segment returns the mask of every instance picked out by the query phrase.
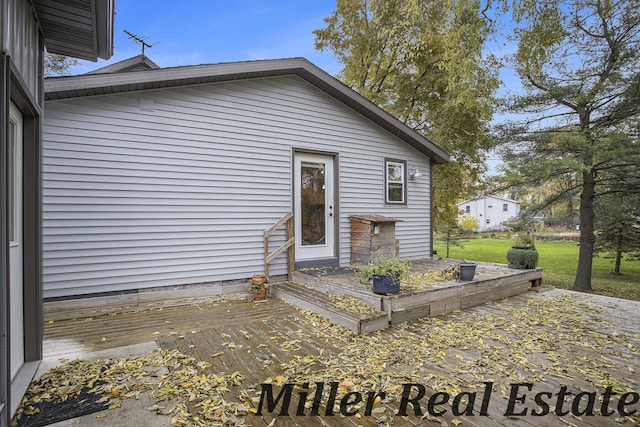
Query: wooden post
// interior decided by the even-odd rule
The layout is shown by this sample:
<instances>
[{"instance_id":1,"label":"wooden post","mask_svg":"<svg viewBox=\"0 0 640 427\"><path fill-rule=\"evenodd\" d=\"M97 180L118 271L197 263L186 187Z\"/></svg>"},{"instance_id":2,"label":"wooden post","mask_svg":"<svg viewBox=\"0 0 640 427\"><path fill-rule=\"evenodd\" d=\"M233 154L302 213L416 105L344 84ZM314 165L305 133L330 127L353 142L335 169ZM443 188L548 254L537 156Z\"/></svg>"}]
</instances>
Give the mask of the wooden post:
<instances>
[{"instance_id":1,"label":"wooden post","mask_svg":"<svg viewBox=\"0 0 640 427\"><path fill-rule=\"evenodd\" d=\"M268 281L269 279L269 270L268 263L267 259L269 254L268 244L268 240L269 236L265 230L264 237L264 273L267 278Z\"/></svg>"},{"instance_id":2,"label":"wooden post","mask_svg":"<svg viewBox=\"0 0 640 427\"><path fill-rule=\"evenodd\" d=\"M288 265L287 269L288 275L288 281L292 280L293 271L295 270L295 244L288 247ZM292 215L287 223L287 232L286 236L288 241L294 237L294 220Z\"/></svg>"}]
</instances>

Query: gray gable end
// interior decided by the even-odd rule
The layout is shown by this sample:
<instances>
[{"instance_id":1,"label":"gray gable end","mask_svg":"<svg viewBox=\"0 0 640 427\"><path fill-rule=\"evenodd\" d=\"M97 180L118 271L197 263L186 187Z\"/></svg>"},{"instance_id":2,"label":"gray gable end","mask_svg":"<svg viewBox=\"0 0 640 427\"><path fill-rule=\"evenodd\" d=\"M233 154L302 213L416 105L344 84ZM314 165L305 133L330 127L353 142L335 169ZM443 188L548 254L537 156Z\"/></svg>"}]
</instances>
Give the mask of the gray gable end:
<instances>
[{"instance_id":1,"label":"gray gable end","mask_svg":"<svg viewBox=\"0 0 640 427\"><path fill-rule=\"evenodd\" d=\"M121 72L114 74L88 74L77 76L48 78L45 82L45 100L50 101L144 90L194 85L287 75L295 75L310 83L345 105L372 121L429 157L437 164L447 163L450 159L449 154L427 139L391 115L304 58L285 59L239 62L152 69L144 71Z\"/></svg>"}]
</instances>

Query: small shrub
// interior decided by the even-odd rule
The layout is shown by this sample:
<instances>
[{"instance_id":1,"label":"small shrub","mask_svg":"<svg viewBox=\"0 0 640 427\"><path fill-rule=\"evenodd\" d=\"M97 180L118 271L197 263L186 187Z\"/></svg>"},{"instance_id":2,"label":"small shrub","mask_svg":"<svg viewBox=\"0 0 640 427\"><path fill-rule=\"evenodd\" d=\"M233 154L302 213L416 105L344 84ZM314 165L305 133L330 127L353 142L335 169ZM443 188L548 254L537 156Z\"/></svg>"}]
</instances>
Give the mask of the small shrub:
<instances>
[{"instance_id":1,"label":"small shrub","mask_svg":"<svg viewBox=\"0 0 640 427\"><path fill-rule=\"evenodd\" d=\"M535 249L535 244L533 238L530 234L520 233L516 241L512 247L514 248L525 249Z\"/></svg>"},{"instance_id":2,"label":"small shrub","mask_svg":"<svg viewBox=\"0 0 640 427\"><path fill-rule=\"evenodd\" d=\"M470 215L465 213L465 214L458 217L458 226L466 232L470 233L480 228L480 223L479 219Z\"/></svg>"},{"instance_id":3,"label":"small shrub","mask_svg":"<svg viewBox=\"0 0 640 427\"><path fill-rule=\"evenodd\" d=\"M381 257L375 262L370 263L365 266L360 266L356 267L363 280L368 283L372 280L374 275L383 276L393 276L398 281L408 280L410 276L410 265L409 261L401 261L398 257L388 258Z\"/></svg>"},{"instance_id":4,"label":"small shrub","mask_svg":"<svg viewBox=\"0 0 640 427\"><path fill-rule=\"evenodd\" d=\"M514 246L507 251L506 257L510 267L514 268L523 269L531 269L536 268L538 261L539 256L538 252L535 248L531 247L526 248L518 247Z\"/></svg>"}]
</instances>

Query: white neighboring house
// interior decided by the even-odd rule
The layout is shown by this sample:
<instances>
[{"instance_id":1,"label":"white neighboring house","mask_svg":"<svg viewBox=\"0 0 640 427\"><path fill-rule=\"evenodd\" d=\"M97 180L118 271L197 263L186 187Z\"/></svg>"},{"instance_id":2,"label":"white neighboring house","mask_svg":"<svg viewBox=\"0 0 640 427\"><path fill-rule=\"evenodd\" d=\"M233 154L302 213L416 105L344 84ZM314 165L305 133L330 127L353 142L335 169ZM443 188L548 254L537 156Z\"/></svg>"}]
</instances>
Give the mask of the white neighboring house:
<instances>
[{"instance_id":1,"label":"white neighboring house","mask_svg":"<svg viewBox=\"0 0 640 427\"><path fill-rule=\"evenodd\" d=\"M485 195L458 203L458 210L463 214L468 214L478 219L480 224L479 231L504 230L503 222L507 221L520 215L520 203L510 199L492 195Z\"/></svg>"}]
</instances>

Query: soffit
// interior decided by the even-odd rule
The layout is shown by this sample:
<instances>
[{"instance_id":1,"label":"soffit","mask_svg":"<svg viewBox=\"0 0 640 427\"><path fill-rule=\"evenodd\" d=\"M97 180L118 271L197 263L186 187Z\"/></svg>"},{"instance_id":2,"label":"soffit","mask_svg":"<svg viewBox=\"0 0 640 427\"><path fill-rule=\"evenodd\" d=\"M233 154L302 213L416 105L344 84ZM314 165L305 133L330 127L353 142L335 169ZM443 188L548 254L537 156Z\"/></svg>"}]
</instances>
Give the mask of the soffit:
<instances>
[{"instance_id":1,"label":"soffit","mask_svg":"<svg viewBox=\"0 0 640 427\"><path fill-rule=\"evenodd\" d=\"M113 52L113 30L114 0L32 0L48 52L88 60L95 61L99 58L106 59L110 58Z\"/></svg>"}]
</instances>

